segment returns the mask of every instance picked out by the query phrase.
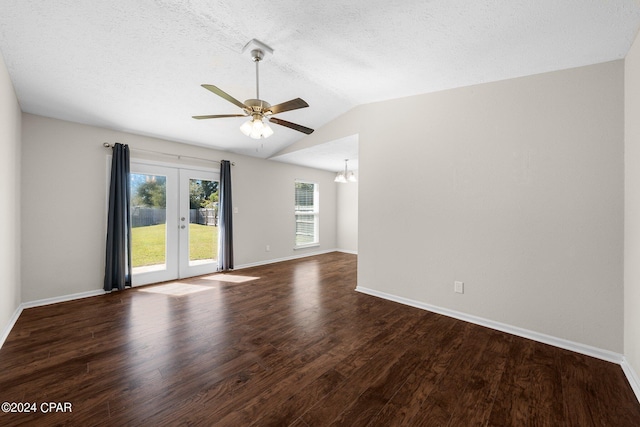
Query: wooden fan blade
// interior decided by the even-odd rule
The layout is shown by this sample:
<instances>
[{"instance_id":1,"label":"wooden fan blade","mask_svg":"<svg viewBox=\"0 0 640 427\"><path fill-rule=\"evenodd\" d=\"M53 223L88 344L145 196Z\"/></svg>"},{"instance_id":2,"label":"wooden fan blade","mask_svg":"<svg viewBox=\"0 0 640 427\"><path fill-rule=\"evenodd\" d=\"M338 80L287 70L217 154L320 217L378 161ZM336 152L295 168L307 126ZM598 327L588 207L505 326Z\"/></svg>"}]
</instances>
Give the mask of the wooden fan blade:
<instances>
[{"instance_id":1,"label":"wooden fan blade","mask_svg":"<svg viewBox=\"0 0 640 427\"><path fill-rule=\"evenodd\" d=\"M202 84L201 86L219 96L234 104L243 109L249 109L246 105L225 92L213 85L206 84Z\"/></svg>"},{"instance_id":2,"label":"wooden fan blade","mask_svg":"<svg viewBox=\"0 0 640 427\"><path fill-rule=\"evenodd\" d=\"M276 124L290 128L306 134L310 134L314 132L314 130L310 128L297 124L273 117L269 117L269 121Z\"/></svg>"},{"instance_id":3,"label":"wooden fan blade","mask_svg":"<svg viewBox=\"0 0 640 427\"><path fill-rule=\"evenodd\" d=\"M206 115L196 116L192 116L192 118L197 119L205 119L220 118L239 117L246 117L246 115L240 114L228 114L224 115Z\"/></svg>"},{"instance_id":4,"label":"wooden fan blade","mask_svg":"<svg viewBox=\"0 0 640 427\"><path fill-rule=\"evenodd\" d=\"M302 108L309 107L308 103L300 98L297 98L292 100L281 103L270 107L266 112L270 112L273 114L277 114L282 112L289 111Z\"/></svg>"}]
</instances>

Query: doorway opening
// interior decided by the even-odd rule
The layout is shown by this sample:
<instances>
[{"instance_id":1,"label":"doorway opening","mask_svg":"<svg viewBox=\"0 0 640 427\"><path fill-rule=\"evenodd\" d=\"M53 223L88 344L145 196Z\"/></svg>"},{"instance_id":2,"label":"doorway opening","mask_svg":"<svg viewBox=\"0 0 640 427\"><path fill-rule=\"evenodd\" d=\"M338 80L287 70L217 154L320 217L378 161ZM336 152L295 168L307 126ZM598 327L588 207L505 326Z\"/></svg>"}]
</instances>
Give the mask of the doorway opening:
<instances>
[{"instance_id":1,"label":"doorway opening","mask_svg":"<svg viewBox=\"0 0 640 427\"><path fill-rule=\"evenodd\" d=\"M133 284L138 285L172 280L215 272L217 268L218 240L218 197L219 173L208 170L199 170L132 162L131 167L132 252Z\"/></svg>"}]
</instances>

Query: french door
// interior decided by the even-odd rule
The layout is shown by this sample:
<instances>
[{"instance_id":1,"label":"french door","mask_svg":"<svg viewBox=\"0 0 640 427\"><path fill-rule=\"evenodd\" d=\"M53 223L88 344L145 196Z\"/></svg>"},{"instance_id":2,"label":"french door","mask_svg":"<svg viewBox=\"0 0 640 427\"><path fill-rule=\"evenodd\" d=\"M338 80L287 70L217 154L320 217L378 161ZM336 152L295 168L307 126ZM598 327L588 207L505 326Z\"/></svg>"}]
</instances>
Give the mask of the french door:
<instances>
[{"instance_id":1,"label":"french door","mask_svg":"<svg viewBox=\"0 0 640 427\"><path fill-rule=\"evenodd\" d=\"M215 272L217 268L218 218L218 188L219 174L213 171L189 169L142 163L132 162L131 167L132 254L133 276L133 286L153 283Z\"/></svg>"}]
</instances>

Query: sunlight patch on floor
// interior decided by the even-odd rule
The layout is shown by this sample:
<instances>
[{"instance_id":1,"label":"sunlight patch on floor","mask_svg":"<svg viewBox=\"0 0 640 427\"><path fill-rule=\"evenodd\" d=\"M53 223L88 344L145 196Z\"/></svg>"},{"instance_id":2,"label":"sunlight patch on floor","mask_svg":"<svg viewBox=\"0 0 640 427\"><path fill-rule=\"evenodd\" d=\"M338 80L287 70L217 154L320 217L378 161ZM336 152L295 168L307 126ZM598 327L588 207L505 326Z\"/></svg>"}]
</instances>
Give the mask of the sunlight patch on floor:
<instances>
[{"instance_id":1,"label":"sunlight patch on floor","mask_svg":"<svg viewBox=\"0 0 640 427\"><path fill-rule=\"evenodd\" d=\"M221 274L216 274L208 276L201 277L200 279L210 280L214 281L218 281L234 283L241 283L249 281L261 279L259 277L243 276L237 275L225 274L219 273Z\"/></svg>"},{"instance_id":2,"label":"sunlight patch on floor","mask_svg":"<svg viewBox=\"0 0 640 427\"><path fill-rule=\"evenodd\" d=\"M213 289L211 287L198 285L179 283L168 283L160 285L153 286L149 286L142 288L137 289L138 291L143 292L154 293L177 296L181 296L194 293Z\"/></svg>"}]
</instances>

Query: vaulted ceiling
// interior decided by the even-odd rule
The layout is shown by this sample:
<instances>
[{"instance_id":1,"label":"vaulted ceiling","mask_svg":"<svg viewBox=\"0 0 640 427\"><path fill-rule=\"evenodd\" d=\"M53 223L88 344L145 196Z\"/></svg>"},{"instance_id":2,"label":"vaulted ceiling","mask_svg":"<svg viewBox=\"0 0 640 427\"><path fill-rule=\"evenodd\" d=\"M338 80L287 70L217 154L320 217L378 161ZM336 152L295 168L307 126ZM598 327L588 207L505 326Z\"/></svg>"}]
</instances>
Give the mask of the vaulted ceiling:
<instances>
[{"instance_id":1,"label":"vaulted ceiling","mask_svg":"<svg viewBox=\"0 0 640 427\"><path fill-rule=\"evenodd\" d=\"M195 121L191 115L242 113L239 108L199 86L204 83L215 85L241 101L255 97L255 68L248 53L242 53L243 46L255 37L275 50L260 65L260 97L274 105L300 96L311 107L283 113L278 117L316 129L360 104L624 58L640 26L640 2L636 0L482 0L359 0L315 2L246 0L241 2L214 0L122 0L100 1L64 0L0 0L0 48L24 112L268 158L304 137L302 133L273 124L274 136L257 142L238 132L244 117ZM332 145L323 158L335 153L336 166L316 166L339 171L344 159L339 143L328 141Z\"/></svg>"}]
</instances>

